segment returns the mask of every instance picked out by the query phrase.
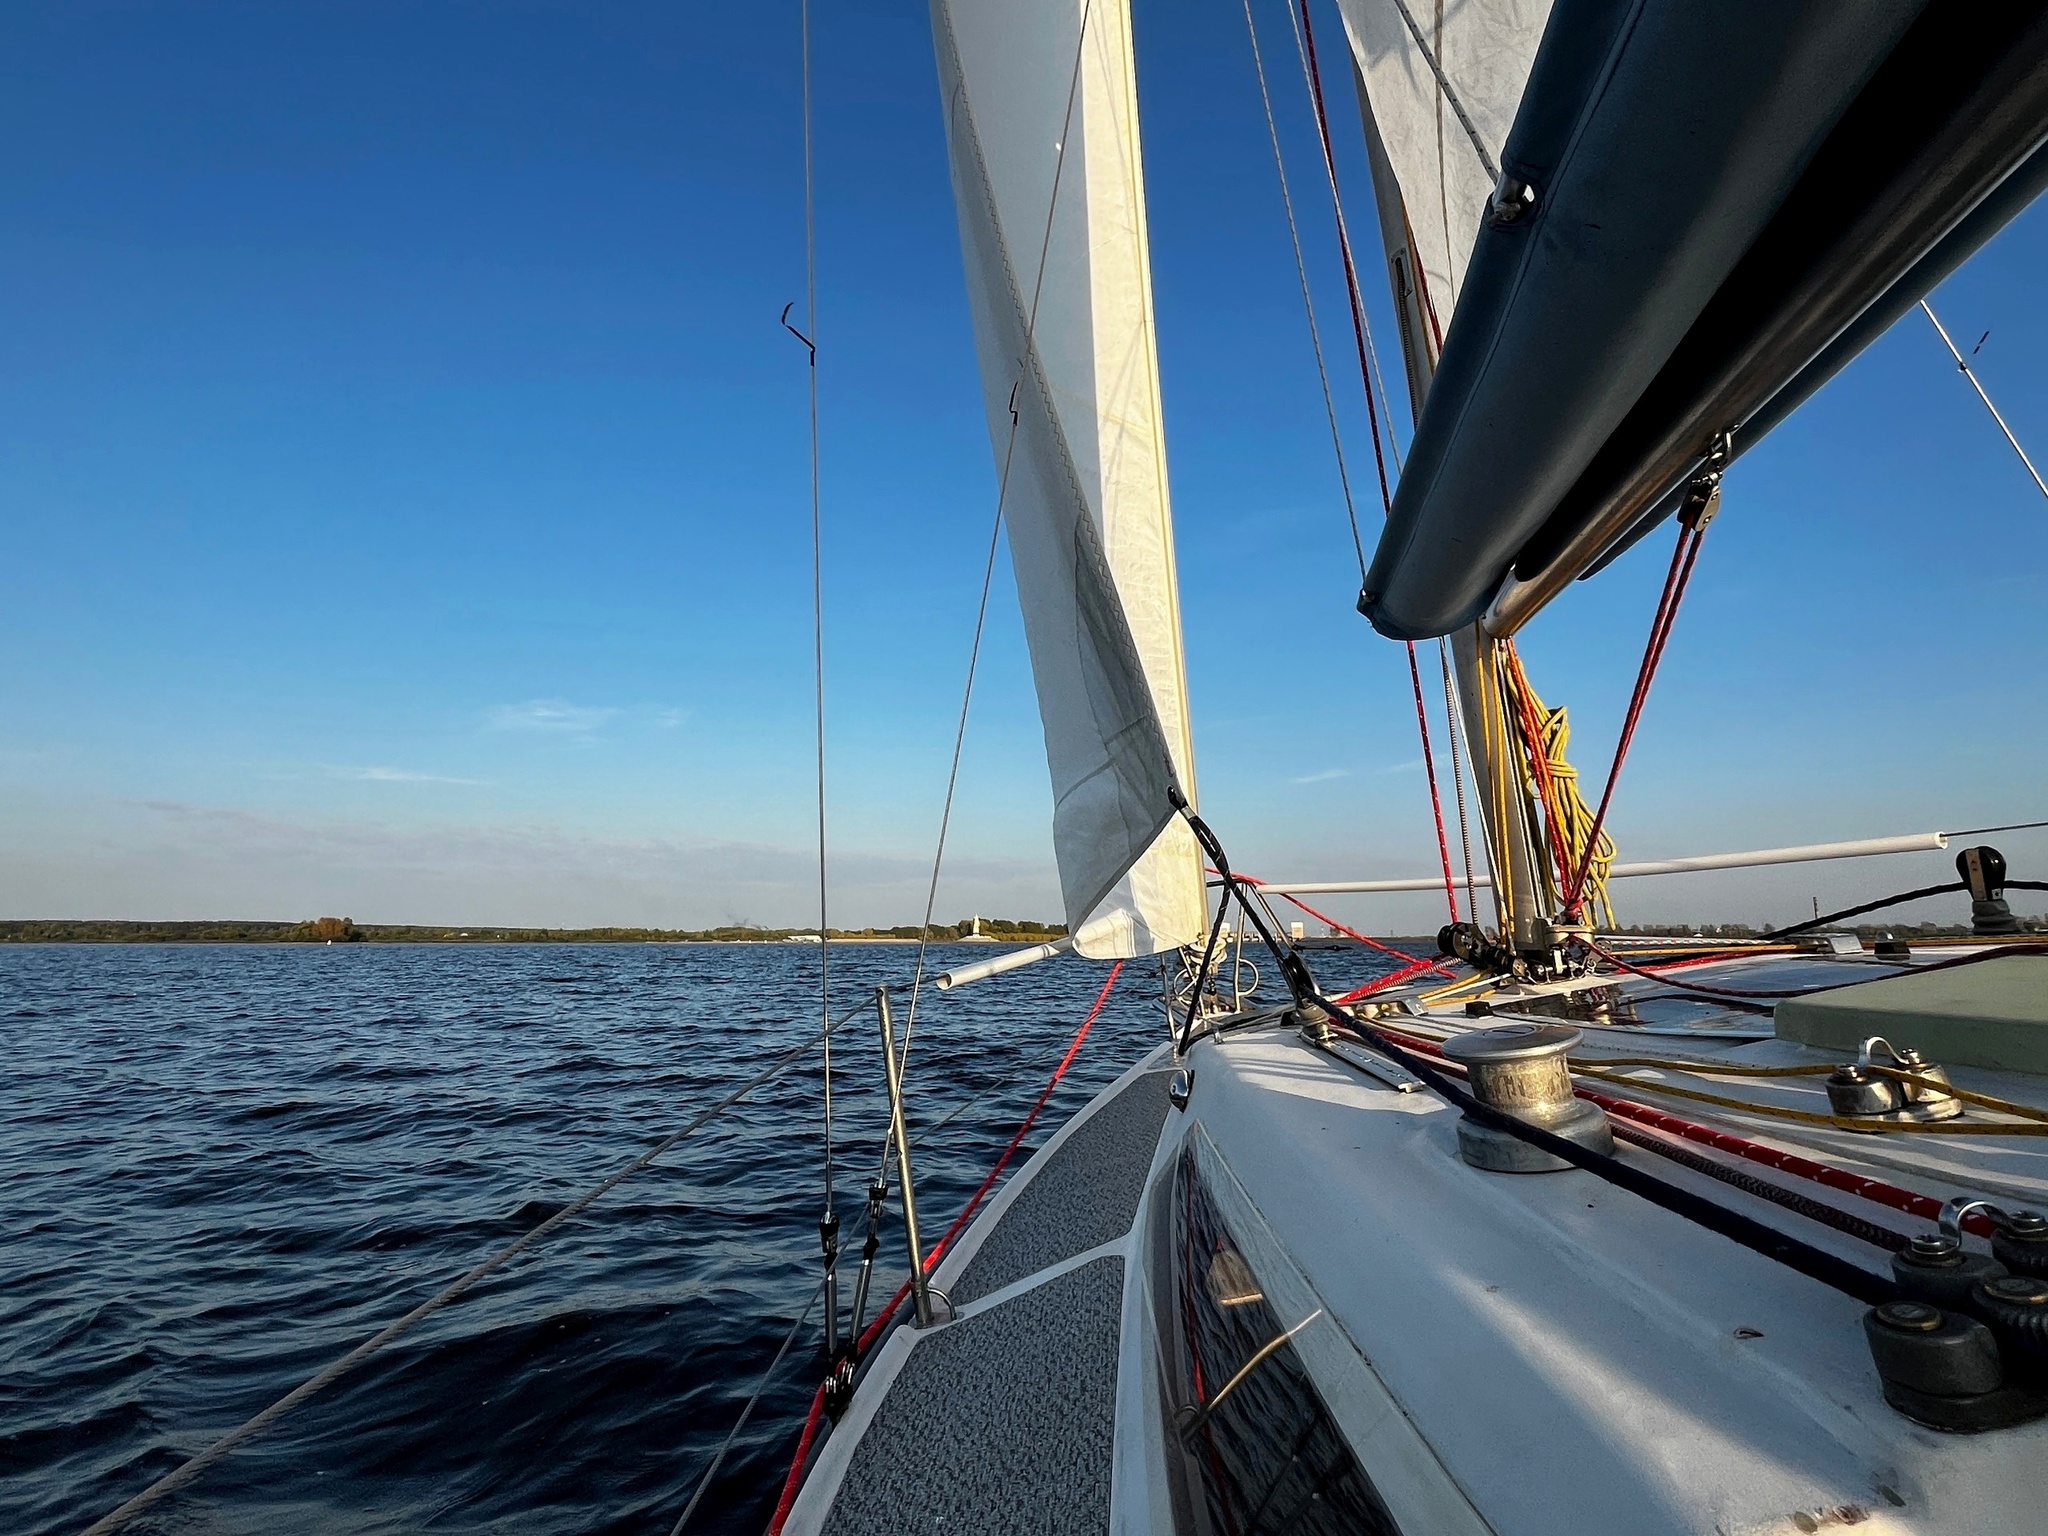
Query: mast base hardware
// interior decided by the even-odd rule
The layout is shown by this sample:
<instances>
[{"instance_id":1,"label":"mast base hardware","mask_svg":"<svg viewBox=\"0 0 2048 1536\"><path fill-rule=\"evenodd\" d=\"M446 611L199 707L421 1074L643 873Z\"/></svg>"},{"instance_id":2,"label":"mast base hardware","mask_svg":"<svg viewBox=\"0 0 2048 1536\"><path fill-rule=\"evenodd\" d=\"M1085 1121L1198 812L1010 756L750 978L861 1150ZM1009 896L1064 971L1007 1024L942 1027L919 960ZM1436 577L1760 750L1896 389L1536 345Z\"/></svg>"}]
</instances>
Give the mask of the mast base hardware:
<instances>
[{"instance_id":1,"label":"mast base hardware","mask_svg":"<svg viewBox=\"0 0 2048 1536\"><path fill-rule=\"evenodd\" d=\"M1437 932L1438 953L1461 960L1486 974L1506 975L1514 971L1516 956L1511 948L1496 941L1476 924L1460 922L1445 925Z\"/></svg>"},{"instance_id":2,"label":"mast base hardware","mask_svg":"<svg viewBox=\"0 0 2048 1536\"><path fill-rule=\"evenodd\" d=\"M1565 1053L1584 1038L1579 1030L1557 1025L1513 1024L1452 1037L1443 1044L1444 1055L1466 1067L1473 1095L1488 1106L1602 1154L1613 1155L1615 1141L1604 1110L1574 1095ZM1568 1169L1573 1165L1509 1134L1465 1117L1457 1125L1460 1154L1471 1166L1503 1173L1538 1173Z\"/></svg>"},{"instance_id":3,"label":"mast base hardware","mask_svg":"<svg viewBox=\"0 0 2048 1536\"><path fill-rule=\"evenodd\" d=\"M1169 1100L1175 1110L1185 1112L1191 1095L1194 1079L1193 1071L1182 1069L1174 1072L1168 1082L1167 1091Z\"/></svg>"},{"instance_id":4,"label":"mast base hardware","mask_svg":"<svg viewBox=\"0 0 2048 1536\"><path fill-rule=\"evenodd\" d=\"M1964 849L1956 856L1956 867L1972 898L1972 931L1974 936L2003 936L2022 932L2020 922L2011 911L2004 895L2007 867L2005 858L1996 848L1983 845Z\"/></svg>"}]
</instances>

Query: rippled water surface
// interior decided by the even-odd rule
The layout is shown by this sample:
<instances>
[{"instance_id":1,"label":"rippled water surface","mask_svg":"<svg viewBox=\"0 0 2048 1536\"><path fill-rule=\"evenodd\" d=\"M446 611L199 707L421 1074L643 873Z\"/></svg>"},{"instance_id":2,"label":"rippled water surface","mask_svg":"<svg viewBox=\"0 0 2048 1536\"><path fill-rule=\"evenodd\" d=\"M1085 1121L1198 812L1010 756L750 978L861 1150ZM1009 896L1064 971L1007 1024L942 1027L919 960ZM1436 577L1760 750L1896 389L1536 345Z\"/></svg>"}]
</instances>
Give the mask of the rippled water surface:
<instances>
[{"instance_id":1,"label":"rippled water surface","mask_svg":"<svg viewBox=\"0 0 2048 1536\"><path fill-rule=\"evenodd\" d=\"M356 946L12 946L0 948L0 1176L7 1232L0 1248L0 1532L76 1532L657 1141L817 1028L819 952L810 946ZM130 1527L138 1532L667 1532L815 1283L822 1188L821 1072L813 1055ZM943 1231L1035 1100L1107 971L1067 959L951 994L926 993L908 1078L921 1215ZM817 1377L815 1319L735 1446L691 1530L759 1532ZM864 1185L880 1154L882 1055L871 1013L837 1036L834 1072L841 1211L857 1258ZM1035 1145L1164 1034L1155 967L1130 966L1028 1145ZM834 946L837 1005L910 977L910 946ZM1317 954L1317 971L1336 985L1378 969L1368 955ZM888 1293L903 1274L899 1225L885 1227ZM935 948L940 966L989 951Z\"/></svg>"}]
</instances>

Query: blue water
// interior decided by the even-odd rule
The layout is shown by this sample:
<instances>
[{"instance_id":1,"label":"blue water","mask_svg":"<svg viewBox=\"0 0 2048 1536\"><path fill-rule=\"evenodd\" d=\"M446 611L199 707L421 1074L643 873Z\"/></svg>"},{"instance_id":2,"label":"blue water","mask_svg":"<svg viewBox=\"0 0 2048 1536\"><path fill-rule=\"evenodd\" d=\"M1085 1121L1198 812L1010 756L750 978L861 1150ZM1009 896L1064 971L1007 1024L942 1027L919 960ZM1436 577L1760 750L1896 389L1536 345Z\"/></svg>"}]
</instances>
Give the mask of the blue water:
<instances>
[{"instance_id":1,"label":"blue water","mask_svg":"<svg viewBox=\"0 0 2048 1536\"><path fill-rule=\"evenodd\" d=\"M76 1532L642 1151L816 1028L818 951L801 946L25 946L0 948L0 1212L0 1532ZM816 1282L822 1158L819 1068L807 1060L130 1527L149 1533L667 1532ZM1107 969L1061 960L953 994L926 994L908 1076L913 1136L971 1103L916 1147L925 1226L943 1232L1041 1090ZM815 1317L690 1525L694 1532L758 1532L765 1524L818 1373ZM871 1014L841 1031L834 1070L844 1242L857 1256L864 1185L882 1145L881 1050ZM1035 1145L1164 1034L1156 968L1143 962L1127 972L1028 1145ZM834 994L849 1007L881 981L908 981L910 947L834 946ZM1315 954L1318 975L1344 986L1380 968L1366 955ZM885 1227L886 1296L904 1273L899 1225ZM934 949L939 965L988 950Z\"/></svg>"}]
</instances>

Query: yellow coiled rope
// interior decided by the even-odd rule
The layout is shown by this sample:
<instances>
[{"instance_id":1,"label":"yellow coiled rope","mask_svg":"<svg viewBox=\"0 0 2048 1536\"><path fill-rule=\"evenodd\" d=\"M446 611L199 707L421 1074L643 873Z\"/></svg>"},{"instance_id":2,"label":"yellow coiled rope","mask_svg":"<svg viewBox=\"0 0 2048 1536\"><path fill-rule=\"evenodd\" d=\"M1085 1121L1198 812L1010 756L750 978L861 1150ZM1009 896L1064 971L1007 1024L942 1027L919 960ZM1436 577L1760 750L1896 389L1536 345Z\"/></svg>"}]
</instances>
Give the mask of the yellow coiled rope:
<instances>
[{"instance_id":1,"label":"yellow coiled rope","mask_svg":"<svg viewBox=\"0 0 2048 1536\"><path fill-rule=\"evenodd\" d=\"M1549 708L1533 689L1512 639L1496 641L1497 671L1506 723L1515 738L1519 774L1542 809L1550 859L1558 864L1551 896L1554 911L1582 862L1589 866L1582 893L1585 908L1603 927L1614 928L1616 920L1607 889L1607 877L1616 855L1614 841L1602 828L1587 861L1587 840L1594 836L1594 814L1579 791L1579 774L1568 758L1570 731L1567 708Z\"/></svg>"}]
</instances>

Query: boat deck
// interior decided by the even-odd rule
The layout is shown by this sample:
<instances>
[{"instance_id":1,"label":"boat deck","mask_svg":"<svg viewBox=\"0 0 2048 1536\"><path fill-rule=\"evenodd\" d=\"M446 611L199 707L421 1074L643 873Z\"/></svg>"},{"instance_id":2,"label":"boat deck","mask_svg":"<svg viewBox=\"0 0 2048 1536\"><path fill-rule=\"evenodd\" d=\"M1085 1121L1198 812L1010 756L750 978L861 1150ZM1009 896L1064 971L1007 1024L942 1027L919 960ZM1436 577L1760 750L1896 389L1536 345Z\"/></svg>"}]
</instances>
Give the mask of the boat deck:
<instances>
[{"instance_id":1,"label":"boat deck","mask_svg":"<svg viewBox=\"0 0 2048 1536\"><path fill-rule=\"evenodd\" d=\"M1158 1152L1169 1103L1156 1052L1100 1095L1018 1172L933 1277L957 1307L956 1321L925 1331L900 1327L874 1356L846 1417L826 1438L785 1530L848 1536L893 1536L900 1532L1080 1532L1109 1530L1126 1291L1143 1193Z\"/></svg>"}]
</instances>

